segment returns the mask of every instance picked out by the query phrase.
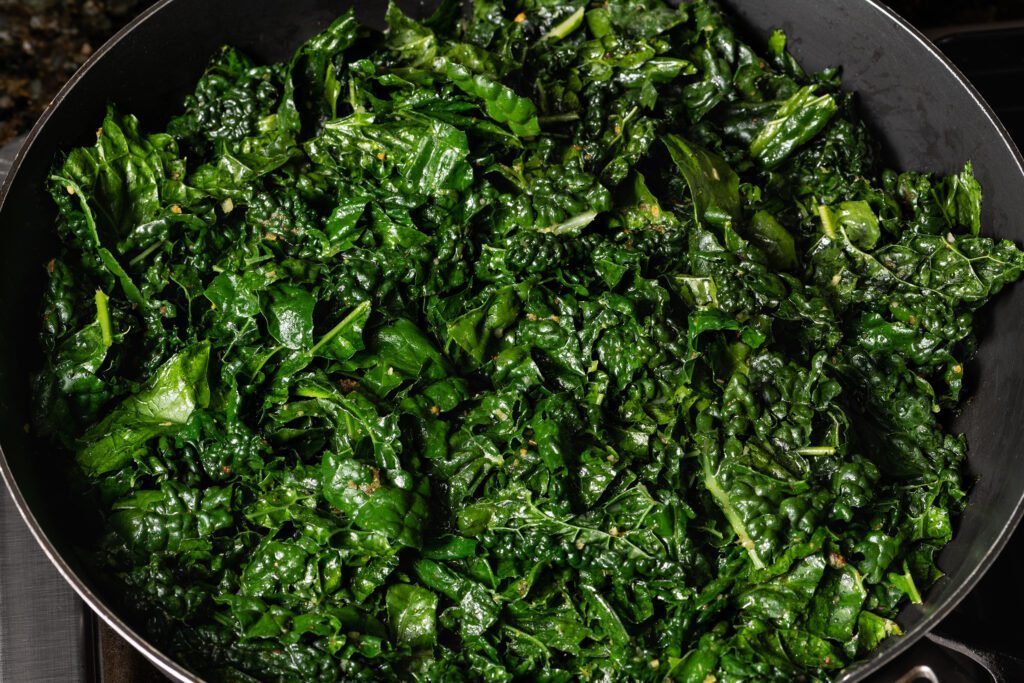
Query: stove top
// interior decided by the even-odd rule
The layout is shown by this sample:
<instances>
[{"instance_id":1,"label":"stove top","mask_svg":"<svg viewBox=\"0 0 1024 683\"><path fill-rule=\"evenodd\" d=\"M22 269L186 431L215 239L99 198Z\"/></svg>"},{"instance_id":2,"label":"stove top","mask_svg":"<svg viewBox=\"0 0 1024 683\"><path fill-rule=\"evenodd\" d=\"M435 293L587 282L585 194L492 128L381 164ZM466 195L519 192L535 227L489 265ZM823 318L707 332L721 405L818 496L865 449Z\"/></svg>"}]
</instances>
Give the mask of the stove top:
<instances>
[{"instance_id":1,"label":"stove top","mask_svg":"<svg viewBox=\"0 0 1024 683\"><path fill-rule=\"evenodd\" d=\"M63 681L69 683L143 683L166 680L131 647L110 631L89 611L41 551L18 514L7 491L0 486L0 681ZM1024 529L1022 525L974 591L934 631L874 677L869 683L911 683L918 680L934 683L1008 683L1024 680L1024 620L1003 616L1024 614L1024 587L1019 580L1024 563ZM1024 148L1024 96L1016 85L1024 81L1024 20L933 29L926 32L972 81L996 111L1020 147ZM0 181L10 168L20 139L0 149Z\"/></svg>"}]
</instances>

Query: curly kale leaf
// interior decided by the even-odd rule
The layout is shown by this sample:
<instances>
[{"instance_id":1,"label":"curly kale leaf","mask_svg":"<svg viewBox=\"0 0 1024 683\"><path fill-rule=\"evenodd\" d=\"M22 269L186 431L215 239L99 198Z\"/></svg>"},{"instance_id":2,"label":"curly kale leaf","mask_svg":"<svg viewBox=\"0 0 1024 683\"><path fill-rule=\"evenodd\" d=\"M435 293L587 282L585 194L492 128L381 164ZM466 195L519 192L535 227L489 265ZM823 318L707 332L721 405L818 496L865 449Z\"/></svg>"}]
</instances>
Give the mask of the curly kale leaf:
<instances>
[{"instance_id":1,"label":"curly kale leaf","mask_svg":"<svg viewBox=\"0 0 1024 683\"><path fill-rule=\"evenodd\" d=\"M210 395L207 373L211 345L204 342L185 349L169 359L139 391L124 400L101 420L84 433L76 457L83 470L92 475L98 475L118 469L133 457L134 452L155 436L170 433L187 423L196 409L208 407Z\"/></svg>"}]
</instances>

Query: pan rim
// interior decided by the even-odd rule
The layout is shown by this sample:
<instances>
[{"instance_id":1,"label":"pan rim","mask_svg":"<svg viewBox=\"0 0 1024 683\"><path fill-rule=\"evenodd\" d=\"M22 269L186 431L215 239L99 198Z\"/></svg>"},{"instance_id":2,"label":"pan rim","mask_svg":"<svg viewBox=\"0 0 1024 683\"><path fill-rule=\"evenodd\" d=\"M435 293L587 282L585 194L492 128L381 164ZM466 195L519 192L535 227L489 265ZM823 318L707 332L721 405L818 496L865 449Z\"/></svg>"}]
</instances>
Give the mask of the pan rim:
<instances>
[{"instance_id":1,"label":"pan rim","mask_svg":"<svg viewBox=\"0 0 1024 683\"><path fill-rule=\"evenodd\" d=\"M869 654L867 658L856 661L842 672L836 683L850 683L864 679L881 669L920 640L946 618L975 587L1003 550L1024 516L1024 489L1018 495L1012 514L1006 519L1000 532L966 577L951 592L942 603L932 606L928 613L908 631ZM1013 160L1020 175L1024 178L1024 157L998 116L976 88L950 59L922 32L893 10L878 0L861 0L893 23L946 70L961 88L966 92L994 129L1001 144ZM968 490L967 501L971 504L971 494ZM927 595L923 604L928 607ZM968 463L970 463L970 450L968 450Z\"/></svg>"},{"instance_id":2,"label":"pan rim","mask_svg":"<svg viewBox=\"0 0 1024 683\"><path fill-rule=\"evenodd\" d=\"M0 444L0 476L9 491L17 509L38 545L63 578L96 615L163 672L175 680L185 682L203 680L166 654L125 622L102 597L93 592L73 570L49 539L24 499ZM836 683L853 683L877 672L935 628L974 588L1003 550L1024 516L1024 489L1019 494L1013 511L992 543L967 575L940 604L929 606L927 597L924 604L930 608L927 614L907 632L841 671ZM35 140L42 134L53 113L79 84L90 70L133 31L176 0L159 0L112 36L75 72L48 104L29 132L0 188L0 214L14 181ZM1001 144L1011 156L1020 174L1024 178L1024 158L999 118L973 85L948 58L919 30L897 13L878 0L860 0L866 5L893 23L907 38L912 40L942 66L982 112L995 131Z\"/></svg>"}]
</instances>

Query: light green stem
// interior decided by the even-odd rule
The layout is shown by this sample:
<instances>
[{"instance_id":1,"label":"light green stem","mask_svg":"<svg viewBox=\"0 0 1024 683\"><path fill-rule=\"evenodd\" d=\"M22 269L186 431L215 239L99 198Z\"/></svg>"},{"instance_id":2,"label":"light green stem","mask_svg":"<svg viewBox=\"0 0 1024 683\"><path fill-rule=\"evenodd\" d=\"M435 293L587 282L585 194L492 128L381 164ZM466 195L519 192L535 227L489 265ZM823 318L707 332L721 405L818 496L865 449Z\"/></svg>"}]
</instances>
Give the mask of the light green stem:
<instances>
[{"instance_id":1,"label":"light green stem","mask_svg":"<svg viewBox=\"0 0 1024 683\"><path fill-rule=\"evenodd\" d=\"M810 447L800 448L796 450L796 453L803 455L818 456L834 455L836 451L836 447L826 446L816 446L814 447Z\"/></svg>"},{"instance_id":2,"label":"light green stem","mask_svg":"<svg viewBox=\"0 0 1024 683\"><path fill-rule=\"evenodd\" d=\"M704 482L705 486L715 499L730 525L736 534L741 545L747 552L753 564L756 569L764 569L765 565L757 552L755 545L746 529L742 519L733 505L730 497L726 491L721 487L706 458L702 458L702 464L704 472Z\"/></svg>"},{"instance_id":3,"label":"light green stem","mask_svg":"<svg viewBox=\"0 0 1024 683\"><path fill-rule=\"evenodd\" d=\"M328 343L343 330L352 324L352 322L364 313L370 305L370 301L364 301L357 306L341 321L329 331L308 351L308 355L313 355L321 348Z\"/></svg>"},{"instance_id":4,"label":"light green stem","mask_svg":"<svg viewBox=\"0 0 1024 683\"><path fill-rule=\"evenodd\" d=\"M538 122L542 125L558 123L571 122L579 120L579 114L575 112L569 112L567 113L555 114L538 117Z\"/></svg>"},{"instance_id":5,"label":"light green stem","mask_svg":"<svg viewBox=\"0 0 1024 683\"><path fill-rule=\"evenodd\" d=\"M564 38L573 32L582 25L585 15L585 7L581 6L574 13L554 27L540 39L539 43L548 42L555 42Z\"/></svg>"},{"instance_id":6,"label":"light green stem","mask_svg":"<svg viewBox=\"0 0 1024 683\"><path fill-rule=\"evenodd\" d=\"M823 229L825 233L830 239L834 240L837 236L831 211L827 205L819 205L818 210L819 215L822 222Z\"/></svg>"},{"instance_id":7,"label":"light green stem","mask_svg":"<svg viewBox=\"0 0 1024 683\"><path fill-rule=\"evenodd\" d=\"M549 233L557 235L568 234L576 234L592 222L599 215L594 211L588 211L572 217L562 223L539 229L539 232Z\"/></svg>"},{"instance_id":8,"label":"light green stem","mask_svg":"<svg viewBox=\"0 0 1024 683\"><path fill-rule=\"evenodd\" d=\"M108 306L108 297L102 290L97 289L95 293L95 302L97 314L97 318L101 331L102 341L107 349L113 344L112 326Z\"/></svg>"}]
</instances>

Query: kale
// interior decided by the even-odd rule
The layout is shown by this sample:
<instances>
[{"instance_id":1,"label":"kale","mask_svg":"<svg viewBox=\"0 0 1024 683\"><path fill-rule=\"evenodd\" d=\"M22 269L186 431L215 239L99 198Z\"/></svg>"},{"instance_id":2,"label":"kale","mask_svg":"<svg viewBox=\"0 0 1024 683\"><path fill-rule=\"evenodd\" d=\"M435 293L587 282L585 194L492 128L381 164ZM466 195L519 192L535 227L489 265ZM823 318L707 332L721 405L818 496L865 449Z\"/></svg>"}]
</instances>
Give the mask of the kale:
<instances>
[{"instance_id":1,"label":"kale","mask_svg":"<svg viewBox=\"0 0 1024 683\"><path fill-rule=\"evenodd\" d=\"M836 70L807 75L786 51L786 35L774 32L763 54L742 41L713 0L671 7L659 0L478 0L465 18L453 0L421 23L390 7L383 35L358 27L350 12L300 47L291 62L263 67L230 47L220 51L165 133L145 133L136 118L110 109L94 146L69 151L49 177L63 246L52 264L41 315L45 368L35 378L36 427L65 451L70 476L103 530L81 542L95 572L154 641L189 667L213 680L825 680L896 633L898 612L937 579L936 552L949 541L967 492L965 439L943 427L960 403L978 308L1022 275L1024 256L1012 243L982 236L981 190L969 164L954 177L887 170Z\"/></svg>"}]
</instances>

